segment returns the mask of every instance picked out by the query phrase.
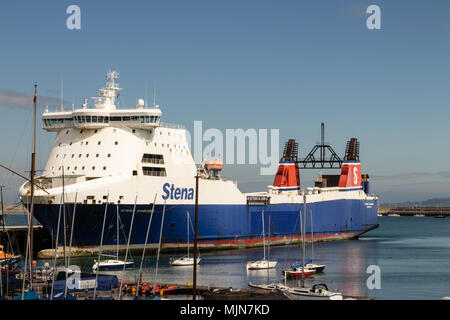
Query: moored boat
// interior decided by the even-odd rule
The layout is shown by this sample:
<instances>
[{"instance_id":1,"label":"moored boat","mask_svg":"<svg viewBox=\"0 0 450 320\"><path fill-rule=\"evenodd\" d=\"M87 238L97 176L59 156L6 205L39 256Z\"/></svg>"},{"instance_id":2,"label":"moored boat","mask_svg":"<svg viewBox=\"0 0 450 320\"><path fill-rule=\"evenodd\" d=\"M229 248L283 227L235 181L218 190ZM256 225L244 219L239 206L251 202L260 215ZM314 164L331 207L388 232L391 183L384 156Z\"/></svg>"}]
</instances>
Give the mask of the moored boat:
<instances>
[{"instance_id":1,"label":"moored boat","mask_svg":"<svg viewBox=\"0 0 450 320\"><path fill-rule=\"evenodd\" d=\"M95 271L96 271L98 267L98 271L116 270L120 270L127 269L133 269L134 267L134 262L132 261L124 261L117 259L119 258L116 259L109 259L101 261L98 261L94 260L94 264L92 268L94 272ZM104 254L101 256L116 257L118 257L116 255L112 255Z\"/></svg>"},{"instance_id":2,"label":"moored boat","mask_svg":"<svg viewBox=\"0 0 450 320\"><path fill-rule=\"evenodd\" d=\"M343 300L343 297L341 293L328 290L327 286L324 284L317 284L312 286L312 288L306 287L286 288L288 289L280 291L287 297L292 300Z\"/></svg>"},{"instance_id":3,"label":"moored boat","mask_svg":"<svg viewBox=\"0 0 450 320\"><path fill-rule=\"evenodd\" d=\"M316 270L312 269L310 269L299 267L301 268L297 268L285 270L283 272L284 275L290 277L302 277L302 275L307 276L311 276L315 274L316 274Z\"/></svg>"}]
</instances>

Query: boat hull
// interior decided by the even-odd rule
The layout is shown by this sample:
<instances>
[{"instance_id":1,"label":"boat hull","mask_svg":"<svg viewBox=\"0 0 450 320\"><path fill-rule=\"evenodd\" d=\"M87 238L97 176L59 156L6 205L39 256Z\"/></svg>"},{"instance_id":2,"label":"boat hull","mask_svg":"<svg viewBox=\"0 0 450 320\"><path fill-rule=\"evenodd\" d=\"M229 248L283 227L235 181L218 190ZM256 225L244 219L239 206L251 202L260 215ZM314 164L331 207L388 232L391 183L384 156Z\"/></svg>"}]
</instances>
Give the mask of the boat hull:
<instances>
[{"instance_id":1,"label":"boat hull","mask_svg":"<svg viewBox=\"0 0 450 320\"><path fill-rule=\"evenodd\" d=\"M112 265L100 265L98 270L101 271L106 271L119 270L123 270L124 266L124 264L114 264ZM125 264L125 269L133 269L134 267L134 263L130 262L129 262ZM93 270L96 270L96 267L94 267Z\"/></svg>"},{"instance_id":2,"label":"boat hull","mask_svg":"<svg viewBox=\"0 0 450 320\"><path fill-rule=\"evenodd\" d=\"M263 245L261 212L265 207L266 242L269 237L271 245L281 245L301 242L299 211L303 210L303 204L270 204L268 205L199 205L198 220L198 244L200 248L212 248L212 249L259 246ZM307 203L307 212L314 212L314 241L330 241L356 238L362 234L377 227L377 202L360 199L342 199L330 201ZM193 217L195 210L195 205L183 205L167 204L164 210L164 205L156 205L147 243L151 249L158 246L163 209L165 212L162 239L162 248L184 248L193 243L193 231L187 240L186 217L187 210ZM72 244L78 247L95 247L100 245L105 205L77 204ZM102 245L114 249L118 241L121 246L126 246L134 204L120 204L119 209L121 222L123 229L118 239L116 234L116 205L109 205L106 211L106 221ZM152 205L137 205L130 242L130 249L143 248ZM35 209L35 217L55 238L60 204L36 204ZM66 221L72 221L73 204L66 204ZM306 219L306 238L309 242L311 228L310 219ZM267 233L269 216L271 220L271 233ZM60 232L59 243L62 244L64 240ZM60 230L64 230L61 217Z\"/></svg>"},{"instance_id":3,"label":"boat hull","mask_svg":"<svg viewBox=\"0 0 450 320\"><path fill-rule=\"evenodd\" d=\"M276 267L277 263L277 261L275 261L261 260L263 261L247 262L247 267L246 265L247 270L257 270L272 269Z\"/></svg>"}]
</instances>

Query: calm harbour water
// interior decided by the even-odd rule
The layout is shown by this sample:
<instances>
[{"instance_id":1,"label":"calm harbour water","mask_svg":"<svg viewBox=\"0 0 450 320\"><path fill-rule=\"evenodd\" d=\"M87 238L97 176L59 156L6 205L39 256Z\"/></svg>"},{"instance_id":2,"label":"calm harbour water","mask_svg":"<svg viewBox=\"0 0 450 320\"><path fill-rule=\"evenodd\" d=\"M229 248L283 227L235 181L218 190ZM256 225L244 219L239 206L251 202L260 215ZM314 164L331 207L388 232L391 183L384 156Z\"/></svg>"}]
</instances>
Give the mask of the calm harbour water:
<instances>
[{"instance_id":1,"label":"calm harbour water","mask_svg":"<svg viewBox=\"0 0 450 320\"><path fill-rule=\"evenodd\" d=\"M445 296L450 296L450 218L440 219L429 217L379 217L380 227L362 236L359 240L319 243L314 244L314 252L315 262L326 264L325 272L308 279L306 284L325 283L332 289L339 289L344 295L373 297L377 299L439 299ZM198 268L198 284L215 287L223 287L246 288L249 281L253 283L282 282L281 270L301 260L300 246L271 247L271 258L279 261L276 270L266 271L246 271L245 266L248 260L257 260L263 257L263 248L258 248L201 253L201 262ZM192 280L192 267L171 267L168 262L170 257L179 256L174 254L161 254L159 261L157 282L185 284ZM378 265L381 271L381 289L368 289L366 283L370 274L366 273L369 265ZM144 263L144 281L155 281L156 256L149 256ZM85 271L90 271L94 258L72 258L72 264L77 264ZM138 269L115 273L120 277L134 282ZM137 269L140 263L140 256L133 256ZM310 257L311 247L307 246L306 258ZM52 264L50 260L40 260L38 265L48 262ZM287 284L295 284L297 280L290 280Z\"/></svg>"}]
</instances>

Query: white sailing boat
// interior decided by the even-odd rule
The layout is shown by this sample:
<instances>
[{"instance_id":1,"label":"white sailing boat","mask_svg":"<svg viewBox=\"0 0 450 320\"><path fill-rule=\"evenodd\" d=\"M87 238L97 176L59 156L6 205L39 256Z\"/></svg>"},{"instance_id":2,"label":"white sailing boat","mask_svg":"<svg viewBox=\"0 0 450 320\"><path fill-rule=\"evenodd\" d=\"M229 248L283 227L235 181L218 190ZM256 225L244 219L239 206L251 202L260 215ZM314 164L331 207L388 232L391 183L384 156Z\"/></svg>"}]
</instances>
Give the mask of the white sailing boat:
<instances>
[{"instance_id":1,"label":"white sailing boat","mask_svg":"<svg viewBox=\"0 0 450 320\"><path fill-rule=\"evenodd\" d=\"M314 258L314 242L313 223L313 219L312 210L310 210L311 222L311 260L307 262L305 266L307 269L311 269L316 271L316 273L324 272L322 271L325 269L326 265L320 264L316 264L313 262Z\"/></svg>"},{"instance_id":2,"label":"white sailing boat","mask_svg":"<svg viewBox=\"0 0 450 320\"><path fill-rule=\"evenodd\" d=\"M264 221L264 209L262 212L262 228L263 242L263 246L264 256L262 260L260 260L252 262L248 261L246 266L247 270L255 270L268 269L272 269L276 267L277 263L277 261L270 260L269 253L267 259L266 258L265 234ZM269 227L270 229L270 224Z\"/></svg>"},{"instance_id":3,"label":"white sailing boat","mask_svg":"<svg viewBox=\"0 0 450 320\"><path fill-rule=\"evenodd\" d=\"M99 267L99 271L118 270L122 270L125 265L125 269L133 269L134 267L134 262L130 261L124 262L126 261L119 260L117 255L111 254L102 254L101 256L113 258L116 258L114 259L109 259L103 260L98 262L94 260L95 262L92 268L95 272Z\"/></svg>"},{"instance_id":4,"label":"white sailing boat","mask_svg":"<svg viewBox=\"0 0 450 320\"><path fill-rule=\"evenodd\" d=\"M193 266L194 264L194 258L189 256L189 224L190 220L189 216L189 212L187 212L187 255L182 257L173 259L174 258L170 258L169 263L173 266ZM200 257L197 257L197 265L198 265L200 261Z\"/></svg>"},{"instance_id":5,"label":"white sailing boat","mask_svg":"<svg viewBox=\"0 0 450 320\"><path fill-rule=\"evenodd\" d=\"M99 270L100 271L119 270L123 270L123 268L128 269L134 269L134 261L127 261L119 260L119 211L118 206L116 212L117 235L117 254L100 254L105 257L110 258L102 261L98 261L94 260L93 271Z\"/></svg>"}]
</instances>

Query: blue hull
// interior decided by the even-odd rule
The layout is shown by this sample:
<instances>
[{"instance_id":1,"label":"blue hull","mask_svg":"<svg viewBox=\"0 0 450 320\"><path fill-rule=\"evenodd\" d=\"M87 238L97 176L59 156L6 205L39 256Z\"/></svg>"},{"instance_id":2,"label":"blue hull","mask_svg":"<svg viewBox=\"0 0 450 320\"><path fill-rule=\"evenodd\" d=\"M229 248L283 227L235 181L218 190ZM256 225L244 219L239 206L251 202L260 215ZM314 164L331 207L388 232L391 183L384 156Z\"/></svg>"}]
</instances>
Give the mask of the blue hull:
<instances>
[{"instance_id":1,"label":"blue hull","mask_svg":"<svg viewBox=\"0 0 450 320\"><path fill-rule=\"evenodd\" d=\"M265 205L199 205L198 222L198 238L200 246L221 247L250 246L262 244L262 223L261 214ZM310 209L313 213L313 223L314 239L335 240L355 237L377 227L377 201L357 200L335 200L307 204L306 231L308 235L311 231L311 224ZM303 205L295 204L266 205L264 213L266 236L269 230L268 221L270 216L270 236L274 243L289 242L300 236L299 212L303 210ZM100 243L105 205L87 205L77 204L73 237L73 246L98 246ZM186 212L189 212L193 226L195 205L166 205L162 241L165 246L183 247L187 244ZM137 205L136 210L130 244L137 246L144 244L152 205ZM35 205L35 216L40 223L56 237L59 205ZM117 242L116 209L117 205L112 204L108 206L104 235L103 245L115 246ZM120 245L126 245L128 236L134 204L119 204L121 222L123 226L119 239ZM158 244L163 210L163 205L156 205L154 213L148 243L153 244ZM69 232L72 219L73 204L66 204L66 220ZM61 221L59 243L63 244L63 217ZM189 243L193 244L193 233L191 229Z\"/></svg>"}]
</instances>

